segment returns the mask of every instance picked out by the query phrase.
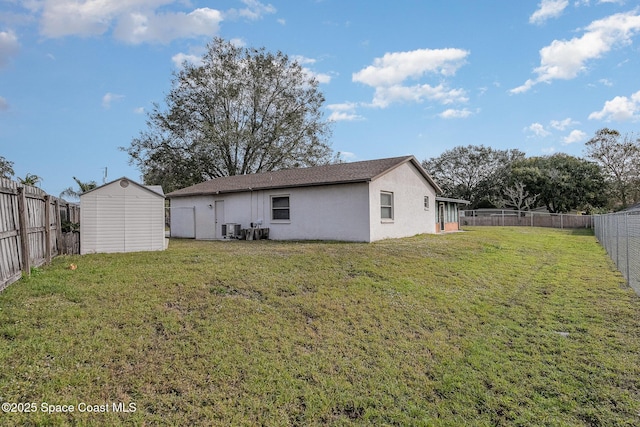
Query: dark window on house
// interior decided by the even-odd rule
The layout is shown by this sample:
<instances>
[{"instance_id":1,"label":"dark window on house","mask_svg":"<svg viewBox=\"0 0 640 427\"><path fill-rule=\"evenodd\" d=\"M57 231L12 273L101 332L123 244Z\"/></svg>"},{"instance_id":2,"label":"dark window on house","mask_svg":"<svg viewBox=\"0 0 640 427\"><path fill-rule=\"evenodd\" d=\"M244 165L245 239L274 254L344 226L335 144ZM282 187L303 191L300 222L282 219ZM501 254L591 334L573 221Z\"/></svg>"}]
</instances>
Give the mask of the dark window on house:
<instances>
[{"instance_id":1,"label":"dark window on house","mask_svg":"<svg viewBox=\"0 0 640 427\"><path fill-rule=\"evenodd\" d=\"M424 210L429 210L429 196L424 196Z\"/></svg>"},{"instance_id":2,"label":"dark window on house","mask_svg":"<svg viewBox=\"0 0 640 427\"><path fill-rule=\"evenodd\" d=\"M289 196L274 196L271 198L272 206L272 220L290 220L290 209Z\"/></svg>"},{"instance_id":3,"label":"dark window on house","mask_svg":"<svg viewBox=\"0 0 640 427\"><path fill-rule=\"evenodd\" d=\"M393 193L389 192L380 192L381 218L383 219L393 219Z\"/></svg>"}]
</instances>

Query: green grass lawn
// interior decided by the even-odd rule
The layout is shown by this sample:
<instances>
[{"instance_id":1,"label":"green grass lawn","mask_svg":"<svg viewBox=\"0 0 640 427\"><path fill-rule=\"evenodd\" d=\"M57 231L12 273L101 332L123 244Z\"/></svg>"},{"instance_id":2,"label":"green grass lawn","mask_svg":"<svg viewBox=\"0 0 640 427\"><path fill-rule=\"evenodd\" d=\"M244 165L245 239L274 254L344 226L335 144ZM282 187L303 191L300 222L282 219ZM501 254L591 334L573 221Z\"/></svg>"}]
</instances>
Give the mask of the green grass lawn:
<instances>
[{"instance_id":1,"label":"green grass lawn","mask_svg":"<svg viewBox=\"0 0 640 427\"><path fill-rule=\"evenodd\" d=\"M27 279L15 283L0 294L0 402L35 404L32 413L0 413L0 424L91 425L372 425L585 426L640 425L640 298L629 288L590 232L531 228L469 228L465 233L425 235L370 244L254 241L206 242L173 239L165 252L59 257ZM73 405L74 413L45 414L42 409L63 410L49 405ZM84 404L95 410L109 412L87 413ZM113 412L119 406L136 412Z\"/></svg>"}]
</instances>

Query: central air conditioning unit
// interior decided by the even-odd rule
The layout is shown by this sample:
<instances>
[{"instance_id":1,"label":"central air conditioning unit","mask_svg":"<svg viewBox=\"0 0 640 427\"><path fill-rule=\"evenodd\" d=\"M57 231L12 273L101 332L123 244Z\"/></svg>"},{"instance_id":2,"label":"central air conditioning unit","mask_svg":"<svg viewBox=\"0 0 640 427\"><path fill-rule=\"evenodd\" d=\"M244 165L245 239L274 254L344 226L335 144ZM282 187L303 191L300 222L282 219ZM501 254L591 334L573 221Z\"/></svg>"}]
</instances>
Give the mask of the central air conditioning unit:
<instances>
[{"instance_id":1,"label":"central air conditioning unit","mask_svg":"<svg viewBox=\"0 0 640 427\"><path fill-rule=\"evenodd\" d=\"M232 223L227 223L222 225L222 234L224 238L237 238L240 234L241 230L241 226L240 224Z\"/></svg>"}]
</instances>

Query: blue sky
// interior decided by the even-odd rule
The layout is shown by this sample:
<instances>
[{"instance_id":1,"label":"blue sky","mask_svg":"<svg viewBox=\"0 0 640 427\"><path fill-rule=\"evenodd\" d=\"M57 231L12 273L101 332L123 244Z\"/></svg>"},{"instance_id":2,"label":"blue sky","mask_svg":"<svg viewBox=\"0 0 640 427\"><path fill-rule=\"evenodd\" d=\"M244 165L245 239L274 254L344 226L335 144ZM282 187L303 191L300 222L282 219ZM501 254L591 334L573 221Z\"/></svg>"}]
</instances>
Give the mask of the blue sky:
<instances>
[{"instance_id":1,"label":"blue sky","mask_svg":"<svg viewBox=\"0 0 640 427\"><path fill-rule=\"evenodd\" d=\"M17 177L32 173L43 177L42 188L55 196L73 183L72 176L101 183L107 167L107 181L124 176L139 180L140 174L119 149L146 128L146 115L155 101L162 104L171 84L172 73L185 60L197 62L207 42L216 35L245 46L283 52L299 61L321 81L320 89L326 97L325 114L333 123L332 147L350 161L414 154L421 161L459 145L480 144L499 149L517 148L532 156L562 152L582 157L585 142L604 126L630 134L637 131L640 118L640 5L632 0L450 0L446 1L250 0L0 0L0 155L13 162Z\"/></svg>"}]
</instances>

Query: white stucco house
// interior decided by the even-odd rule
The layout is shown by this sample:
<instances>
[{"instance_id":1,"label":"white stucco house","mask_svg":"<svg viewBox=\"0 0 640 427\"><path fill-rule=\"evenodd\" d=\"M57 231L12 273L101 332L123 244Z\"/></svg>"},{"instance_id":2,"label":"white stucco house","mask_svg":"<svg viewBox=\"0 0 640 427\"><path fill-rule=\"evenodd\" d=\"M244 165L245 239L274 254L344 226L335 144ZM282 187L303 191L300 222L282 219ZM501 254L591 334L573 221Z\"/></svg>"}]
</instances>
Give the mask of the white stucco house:
<instances>
[{"instance_id":1,"label":"white stucco house","mask_svg":"<svg viewBox=\"0 0 640 427\"><path fill-rule=\"evenodd\" d=\"M164 226L165 197L161 186L145 186L127 178L123 177L86 192L80 196L80 254L165 250L166 242Z\"/></svg>"},{"instance_id":2,"label":"white stucco house","mask_svg":"<svg viewBox=\"0 0 640 427\"><path fill-rule=\"evenodd\" d=\"M436 233L439 229L436 196L442 191L413 155L392 158L283 170L271 172L218 178L168 193L171 209L171 236L180 238L213 239L225 238L224 232L237 228L247 229L253 226L269 229L269 238L277 240L335 240L369 242L387 238L405 237L423 233Z\"/></svg>"}]
</instances>

